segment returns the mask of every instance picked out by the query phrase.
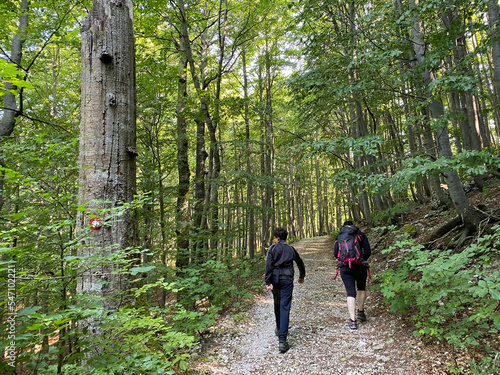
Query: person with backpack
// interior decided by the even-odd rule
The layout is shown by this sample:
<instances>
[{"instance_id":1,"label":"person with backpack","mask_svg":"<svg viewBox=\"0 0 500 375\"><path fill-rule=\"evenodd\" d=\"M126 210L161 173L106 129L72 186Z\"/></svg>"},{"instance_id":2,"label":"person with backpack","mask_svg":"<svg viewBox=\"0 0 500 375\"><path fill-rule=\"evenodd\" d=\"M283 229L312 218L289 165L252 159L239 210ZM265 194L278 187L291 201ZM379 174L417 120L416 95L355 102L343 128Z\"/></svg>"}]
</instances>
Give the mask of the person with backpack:
<instances>
[{"instance_id":1,"label":"person with backpack","mask_svg":"<svg viewBox=\"0 0 500 375\"><path fill-rule=\"evenodd\" d=\"M289 350L289 345L287 340L289 324L289 319L292 299L294 278L294 269L293 262L295 261L299 270L299 277L298 282L303 284L306 272L304 263L295 248L286 243L288 233L285 229L280 227L273 230L272 234L274 239L274 244L270 246L267 252L265 271L265 280L266 288L272 292L274 303L274 310L276 325L275 333L279 339L279 350L282 354Z\"/></svg>"},{"instance_id":2,"label":"person with backpack","mask_svg":"<svg viewBox=\"0 0 500 375\"><path fill-rule=\"evenodd\" d=\"M334 257L338 260L337 267L337 273L340 268L340 274L347 293L347 306L350 317L348 326L353 330L357 329L357 325L358 321L366 321L366 315L364 311L364 305L366 297L366 284L369 267L367 261L371 254L371 249L368 239L365 234L358 229L351 221L346 221L337 235L334 247ZM358 310L356 315L356 296L358 304Z\"/></svg>"}]
</instances>

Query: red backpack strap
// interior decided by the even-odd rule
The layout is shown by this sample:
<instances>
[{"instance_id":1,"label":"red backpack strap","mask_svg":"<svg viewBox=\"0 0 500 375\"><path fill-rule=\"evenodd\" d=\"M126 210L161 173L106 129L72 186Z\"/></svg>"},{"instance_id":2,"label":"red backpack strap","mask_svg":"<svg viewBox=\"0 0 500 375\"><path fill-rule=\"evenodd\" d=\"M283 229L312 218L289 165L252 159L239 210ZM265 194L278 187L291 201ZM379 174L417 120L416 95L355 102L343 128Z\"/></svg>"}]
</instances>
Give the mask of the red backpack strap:
<instances>
[{"instance_id":1,"label":"red backpack strap","mask_svg":"<svg viewBox=\"0 0 500 375\"><path fill-rule=\"evenodd\" d=\"M338 276L339 272L339 268L337 266L336 270L336 274L333 280L337 280L336 279Z\"/></svg>"}]
</instances>

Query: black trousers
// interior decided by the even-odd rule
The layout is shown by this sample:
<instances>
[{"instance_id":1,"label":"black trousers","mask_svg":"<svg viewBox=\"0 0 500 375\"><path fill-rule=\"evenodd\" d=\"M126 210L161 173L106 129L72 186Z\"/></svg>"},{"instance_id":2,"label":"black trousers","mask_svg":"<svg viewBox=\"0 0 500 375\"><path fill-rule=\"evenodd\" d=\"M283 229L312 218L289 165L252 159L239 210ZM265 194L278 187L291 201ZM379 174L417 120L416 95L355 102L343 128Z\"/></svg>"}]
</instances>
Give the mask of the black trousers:
<instances>
[{"instance_id":1,"label":"black trousers","mask_svg":"<svg viewBox=\"0 0 500 375\"><path fill-rule=\"evenodd\" d=\"M350 268L347 266L341 266L340 271L341 277L345 287L348 297L356 297L356 289L360 291L366 290L367 270L365 266L361 265L357 265Z\"/></svg>"},{"instance_id":2,"label":"black trousers","mask_svg":"<svg viewBox=\"0 0 500 375\"><path fill-rule=\"evenodd\" d=\"M273 283L273 288L272 292L274 301L274 310L276 323L276 327L278 330L279 341L286 341L288 333L290 312L291 308L293 289L293 279L287 278L281 278Z\"/></svg>"}]
</instances>

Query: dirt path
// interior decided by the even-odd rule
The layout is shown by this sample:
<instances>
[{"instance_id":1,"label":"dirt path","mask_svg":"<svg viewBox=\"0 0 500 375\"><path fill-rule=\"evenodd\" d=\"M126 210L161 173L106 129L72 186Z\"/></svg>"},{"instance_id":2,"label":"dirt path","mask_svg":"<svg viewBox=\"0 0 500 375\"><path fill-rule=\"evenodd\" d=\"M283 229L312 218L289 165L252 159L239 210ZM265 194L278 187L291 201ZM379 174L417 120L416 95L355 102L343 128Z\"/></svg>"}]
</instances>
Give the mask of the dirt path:
<instances>
[{"instance_id":1,"label":"dirt path","mask_svg":"<svg viewBox=\"0 0 500 375\"><path fill-rule=\"evenodd\" d=\"M415 360L418 355L418 348L411 340L411 336L401 331L400 322L387 314L377 314L379 301L369 291L366 303L367 322L361 323L357 331L351 331L347 325L348 314L345 302L345 291L340 277L333 281L335 274L331 254L332 242L328 237L317 237L310 239L305 239L293 244L305 262L307 274L305 284L295 284L290 321L289 343L291 348L286 354L280 354L278 350L278 341L274 334L274 321L272 296L270 292L263 293L255 302L245 318L238 321L232 319L221 323L221 329L203 343L199 354L195 355L191 374L302 374L378 374L382 375L401 374L415 375L421 373Z\"/></svg>"}]
</instances>

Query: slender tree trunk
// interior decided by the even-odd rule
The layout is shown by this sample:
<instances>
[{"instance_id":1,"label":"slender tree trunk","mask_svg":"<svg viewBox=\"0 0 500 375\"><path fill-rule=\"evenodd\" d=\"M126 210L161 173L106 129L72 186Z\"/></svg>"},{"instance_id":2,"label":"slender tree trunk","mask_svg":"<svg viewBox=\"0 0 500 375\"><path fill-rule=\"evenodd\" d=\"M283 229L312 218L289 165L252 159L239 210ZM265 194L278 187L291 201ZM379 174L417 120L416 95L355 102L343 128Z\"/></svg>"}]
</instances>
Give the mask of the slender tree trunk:
<instances>
[{"instance_id":1,"label":"slender tree trunk","mask_svg":"<svg viewBox=\"0 0 500 375\"><path fill-rule=\"evenodd\" d=\"M500 99L500 8L497 0L488 0L488 19L490 30L490 34L492 42L492 54L493 76L493 83L495 94L493 102L497 104L494 107L496 130L497 136L500 136L500 105L499 107Z\"/></svg>"},{"instance_id":2,"label":"slender tree trunk","mask_svg":"<svg viewBox=\"0 0 500 375\"><path fill-rule=\"evenodd\" d=\"M3 115L0 124L0 146L7 138L11 136L15 126L16 118L19 114L20 109L17 105L15 95L8 91L16 89L11 83L7 82L4 87L6 91L3 96ZM15 64L19 67L21 66L23 44L24 44L25 31L28 26L28 20L29 0L22 0L19 9L19 15L18 31L14 36L11 43L11 54L8 62ZM0 173L0 209L2 208L5 200L4 195L4 172L3 169ZM5 163L3 157L1 149L0 150L0 167L5 167Z\"/></svg>"},{"instance_id":3,"label":"slender tree trunk","mask_svg":"<svg viewBox=\"0 0 500 375\"><path fill-rule=\"evenodd\" d=\"M297 227L297 206L296 202L298 198L297 197L297 193L295 183L295 179L296 179L294 166L290 164L289 169L289 188L287 191L289 192L288 196L290 206L289 215L289 222L290 232L293 237L299 237L299 231Z\"/></svg>"},{"instance_id":4,"label":"slender tree trunk","mask_svg":"<svg viewBox=\"0 0 500 375\"><path fill-rule=\"evenodd\" d=\"M312 172L314 169L314 162L313 158L311 158L310 163L311 172L309 175L309 179L308 183L309 187L308 189L309 195L309 219L311 230L311 236L316 236L316 208L314 202L314 191L315 183L313 180L313 176Z\"/></svg>"},{"instance_id":5,"label":"slender tree trunk","mask_svg":"<svg viewBox=\"0 0 500 375\"><path fill-rule=\"evenodd\" d=\"M207 110L206 117L208 117L207 124L210 140L210 155L209 159L211 164L209 168L210 172L209 180L210 212L210 222L212 238L211 248L216 252L217 250L217 234L219 227L218 221L219 215L219 203L218 201L220 172L221 168L219 143L216 134L218 126L220 122L220 99L223 70L223 66L225 54L225 45L227 29L227 17L228 13L227 0L221 0L219 10L219 53L218 70L216 82L215 101L215 113L211 122L208 112L208 106L206 106Z\"/></svg>"},{"instance_id":6,"label":"slender tree trunk","mask_svg":"<svg viewBox=\"0 0 500 375\"><path fill-rule=\"evenodd\" d=\"M181 36L184 40L184 45L186 49L186 53L187 59L194 85L200 101L200 118L195 118L196 128L196 159L195 182L195 189L194 193L195 199L193 219L195 229L198 233L193 256L196 262L202 262L205 255L204 252L206 248L207 238L201 234L206 226L205 205L205 174L206 170L205 163L208 156L205 146L205 124L208 123L208 127L213 126L208 108L208 104L205 96L202 92L203 90L201 82L204 78L199 76L197 72L188 30L186 10L183 0L179 0L178 7L181 17ZM200 68L201 74L204 74L204 65L206 62L206 53L209 45L204 32L201 36L202 43L201 50L201 59Z\"/></svg>"},{"instance_id":7,"label":"slender tree trunk","mask_svg":"<svg viewBox=\"0 0 500 375\"><path fill-rule=\"evenodd\" d=\"M79 163L80 167L78 203L86 207L86 212L79 211L77 218L77 231L88 234L82 241L77 254L82 257L104 256L109 257L119 251L123 251L137 243L137 225L135 212L122 207L132 202L136 193L136 105L135 56L132 0L119 2L106 0L94 0L92 10L82 23L81 115ZM103 311L115 311L130 300L122 295L128 288L128 278L115 273L117 267L111 261L98 267L86 270L78 280L77 293L89 293L103 298L102 305ZM87 328L86 335L91 339L99 330L99 322L92 317L81 322L81 329ZM97 215L104 224L101 229L91 231L88 224L93 215ZM104 348L95 346L89 356L93 356ZM117 208L124 212L117 217L110 217Z\"/></svg>"},{"instance_id":8,"label":"slender tree trunk","mask_svg":"<svg viewBox=\"0 0 500 375\"><path fill-rule=\"evenodd\" d=\"M269 129L267 115L268 107L267 109L268 102L267 95L268 93L267 86L262 73L262 68L259 64L258 77L259 86L258 90L259 94L259 101L264 108L260 113L260 120L261 130L260 135L261 171L261 175L270 178L270 160ZM271 217L270 212L271 208L270 191L269 183L265 183L261 189L261 204L262 210L261 219L262 241L263 245L261 251L264 256L268 245L270 244L272 227L271 229ZM264 103L264 93L266 93L266 100Z\"/></svg>"},{"instance_id":9,"label":"slender tree trunk","mask_svg":"<svg viewBox=\"0 0 500 375\"><path fill-rule=\"evenodd\" d=\"M489 119L487 111L484 109L488 108L485 99L485 95L481 95L481 98L477 100L479 119L480 117L480 124L481 128L486 135L488 141L484 144L490 152L492 143L495 144L495 140L491 133L489 126ZM483 56L481 56L479 60L474 58L474 68L480 92L485 93L491 93L491 90L488 84L485 84L485 79L486 73L483 73L480 67L480 61L482 64ZM477 49L477 39L476 35L473 35L472 40L473 45L473 49ZM495 114L493 114L492 118L495 122L496 118ZM494 99L492 103L495 103Z\"/></svg>"},{"instance_id":10,"label":"slender tree trunk","mask_svg":"<svg viewBox=\"0 0 500 375\"><path fill-rule=\"evenodd\" d=\"M266 147L265 160L265 171L264 175L271 178L273 174L274 154L274 140L273 117L272 94L273 82L273 78L271 75L271 52L267 41L266 39L265 60L265 118L264 124L265 128L265 143ZM271 238L270 234L273 228L274 222L272 213L273 209L274 183L270 181L266 184L265 191L265 197L264 206L266 209L264 213L265 217L265 228L264 228L266 235L265 239L267 244Z\"/></svg>"},{"instance_id":11,"label":"slender tree trunk","mask_svg":"<svg viewBox=\"0 0 500 375\"><path fill-rule=\"evenodd\" d=\"M407 121L407 127L406 129L409 147L411 156L416 156L418 151L414 124ZM424 188L425 184L417 183L416 186L416 192L419 202L423 204L427 203L427 200L424 194L425 189ZM407 97L403 94L402 99L404 104L403 106L406 119L411 117ZM399 18L401 11L401 5L399 0L395 0L395 10ZM407 85L405 81L401 80L401 89L404 93L407 89ZM405 68L403 62L400 62L399 66L402 72ZM397 32L399 36L399 31L397 31Z\"/></svg>"},{"instance_id":12,"label":"slender tree trunk","mask_svg":"<svg viewBox=\"0 0 500 375\"><path fill-rule=\"evenodd\" d=\"M456 210L461 216L467 227L477 229L480 223L484 218L483 214L472 206L464 192L462 184L456 171L452 170L443 172L446 177L449 193ZM445 115L443 103L437 99L433 97L429 87L433 79L431 72L425 68L422 75L424 86L428 96L431 100L430 110L433 118L442 122ZM412 30L412 34L415 53L419 64L424 64L425 60L424 49L425 45L420 36L420 23L416 15L414 15ZM448 159L452 158L452 154L447 125L441 125L437 130L437 138L440 149L440 155Z\"/></svg>"},{"instance_id":13,"label":"slender tree trunk","mask_svg":"<svg viewBox=\"0 0 500 375\"><path fill-rule=\"evenodd\" d=\"M256 232L255 223L255 212L253 206L254 205L253 198L254 190L252 178L252 171L251 152L252 150L250 138L250 130L249 107L247 67L246 60L246 50L242 50L243 75L244 105L245 136L246 140L246 171L248 175L247 180L247 194L248 216L248 246L249 256L252 260L255 256L255 236Z\"/></svg>"},{"instance_id":14,"label":"slender tree trunk","mask_svg":"<svg viewBox=\"0 0 500 375\"><path fill-rule=\"evenodd\" d=\"M494 71L494 85L496 89L497 98L500 102L500 8L497 0L488 0L488 16L490 31L492 41L492 55ZM500 118L500 109L497 108L497 114Z\"/></svg>"},{"instance_id":15,"label":"slender tree trunk","mask_svg":"<svg viewBox=\"0 0 500 375\"><path fill-rule=\"evenodd\" d=\"M190 171L188 151L188 143L186 113L187 81L187 56L185 40L181 35L178 45L179 60L178 65L178 86L176 111L177 121L177 158L178 180L178 193L176 205L176 220L177 224L176 231L177 244L176 267L182 269L189 264L189 215L188 211L189 203L188 198L190 186Z\"/></svg>"},{"instance_id":16,"label":"slender tree trunk","mask_svg":"<svg viewBox=\"0 0 500 375\"><path fill-rule=\"evenodd\" d=\"M324 211L322 193L321 179L320 170L320 162L318 157L316 156L314 165L315 169L316 197L317 210L318 222L318 232L320 236L325 232L324 221L324 217L323 213Z\"/></svg>"}]
</instances>

